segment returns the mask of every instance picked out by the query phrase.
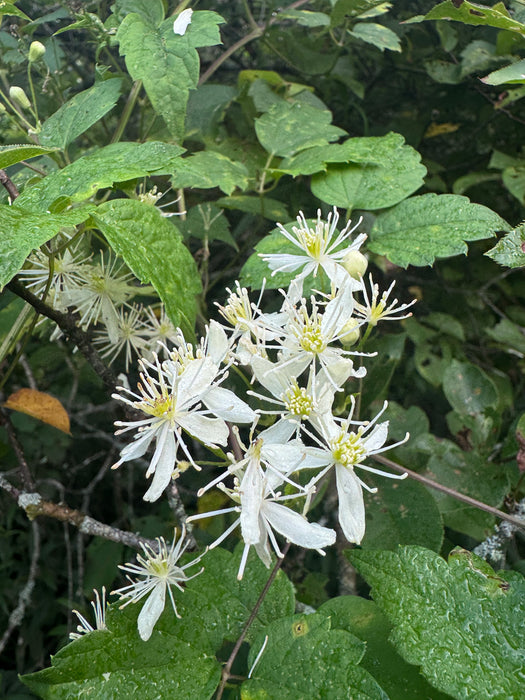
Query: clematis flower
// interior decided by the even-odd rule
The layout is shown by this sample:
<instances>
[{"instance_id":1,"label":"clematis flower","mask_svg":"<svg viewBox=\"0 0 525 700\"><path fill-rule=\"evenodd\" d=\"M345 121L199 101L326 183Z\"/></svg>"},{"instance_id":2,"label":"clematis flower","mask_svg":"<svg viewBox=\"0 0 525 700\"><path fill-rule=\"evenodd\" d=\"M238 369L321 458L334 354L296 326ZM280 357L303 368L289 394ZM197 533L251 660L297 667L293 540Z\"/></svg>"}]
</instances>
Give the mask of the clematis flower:
<instances>
[{"instance_id":1,"label":"clematis flower","mask_svg":"<svg viewBox=\"0 0 525 700\"><path fill-rule=\"evenodd\" d=\"M204 568L191 576L185 574L186 569L198 563L207 552L202 554L183 566L178 566L178 561L187 548L186 531L183 525L181 536L179 540L174 539L169 549L163 537L157 538L158 552L150 546L142 543L143 555L137 554L137 564L129 563L118 567L139 579L135 580L131 576L126 577L131 583L111 593L127 601L120 608L126 607L129 603L136 603L147 595L148 598L144 604L138 617L137 624L140 637L145 641L149 640L154 627L165 607L166 590L168 592L175 615L180 618L171 589L172 585L181 591L185 590L182 584L194 578L202 572Z\"/></svg>"},{"instance_id":2,"label":"clematis flower","mask_svg":"<svg viewBox=\"0 0 525 700\"><path fill-rule=\"evenodd\" d=\"M334 206L333 212L328 215L326 223L321 220L321 210L317 211L317 220L315 228L309 227L302 211L297 218L298 227L293 226L291 234L283 225L278 224L279 231L284 237L301 251L296 254L267 254L261 253L260 257L267 263L272 271L272 276L279 272L291 272L301 269L299 277L303 278L311 274L316 277L321 267L334 285L339 286L351 278L343 263L349 251L358 250L367 237L366 234L360 234L349 246L341 248L342 244L346 241L361 223L361 219L352 227L350 221L339 234L336 229L339 218L339 214ZM353 280L354 289L361 289L361 282Z\"/></svg>"},{"instance_id":3,"label":"clematis flower","mask_svg":"<svg viewBox=\"0 0 525 700\"><path fill-rule=\"evenodd\" d=\"M152 483L143 498L147 501L154 501L158 499L168 484L175 468L179 448L190 463L199 470L183 438L183 431L197 438L206 446L214 448L227 443L229 431L225 421L234 418L236 422L253 422L255 414L249 406L231 392L216 386L216 382L221 380L221 371L209 357L194 358L185 363L173 360L161 363L156 355L153 364L144 359L139 361L141 382L138 386L138 394L124 387L118 388L132 398L115 393L113 397L144 413L148 418L136 421L118 421L114 424L122 427L115 434L121 434L131 430L137 430L133 442L124 447L114 468L129 460L143 456L153 441L157 444L145 477L153 476ZM222 403L220 407L215 405L219 396ZM206 409L202 407L202 402L210 404Z\"/></svg>"},{"instance_id":4,"label":"clematis flower","mask_svg":"<svg viewBox=\"0 0 525 700\"><path fill-rule=\"evenodd\" d=\"M388 298L395 284L395 280L390 286L381 296L379 300L379 289L378 285L374 283L371 274L369 277L371 292L373 292L369 298L365 285L363 285L364 304L355 303L355 311L356 315L364 320L373 327L381 320L401 320L410 317L412 313L403 313L409 308L416 303L416 299L406 304L398 304L398 300L394 299L387 307Z\"/></svg>"},{"instance_id":5,"label":"clematis flower","mask_svg":"<svg viewBox=\"0 0 525 700\"><path fill-rule=\"evenodd\" d=\"M74 640L79 638L84 635L97 630L107 630L106 622L105 618L107 606L106 599L106 590L103 586L101 596L96 589L93 590L95 597L95 601L90 602L95 615L95 627L79 612L75 610L72 611L77 617L80 623L77 627L77 631L69 634L70 640Z\"/></svg>"},{"instance_id":6,"label":"clematis flower","mask_svg":"<svg viewBox=\"0 0 525 700\"><path fill-rule=\"evenodd\" d=\"M305 457L304 447L291 444L280 446L273 445L272 451L274 458L272 468L265 471L262 466L263 440L259 438L248 450L244 459L230 467L230 470L213 482L208 487L223 479L230 473L243 473L238 478L234 489L223 488L237 505L232 507L188 517L189 521L231 512L238 512L239 516L209 548L217 547L239 524L245 545L237 578L242 579L247 560L249 549L253 546L264 564L269 568L271 561L270 542L278 557L283 556L276 539L274 531L279 533L292 543L322 552L322 548L335 543L336 535L334 530L322 526L317 523L311 523L301 514L283 505L283 501L305 496L306 492L284 495L275 490L278 484L288 481L285 472L298 466ZM296 463L290 467L290 456L296 454ZM275 466L280 458L280 465Z\"/></svg>"},{"instance_id":7,"label":"clematis flower","mask_svg":"<svg viewBox=\"0 0 525 700\"><path fill-rule=\"evenodd\" d=\"M337 488L339 503L339 521L343 532L348 541L359 544L365 534L365 512L362 488L374 493L377 490L370 487L357 476L354 469L358 468L393 479L405 479L407 474L393 474L368 466L363 463L367 458L403 444L409 437L408 432L404 439L394 444L385 446L388 435L388 421L377 422L386 409L386 402L380 412L369 422L358 424L357 430L350 430L351 424L357 425L351 418L356 401L352 401L352 405L348 418L344 421L338 421L330 414L324 417L321 427L324 444L317 448L308 448L310 458L317 457L319 466L324 460L325 468L312 480L311 484L317 482L331 467L335 467Z\"/></svg>"}]
</instances>

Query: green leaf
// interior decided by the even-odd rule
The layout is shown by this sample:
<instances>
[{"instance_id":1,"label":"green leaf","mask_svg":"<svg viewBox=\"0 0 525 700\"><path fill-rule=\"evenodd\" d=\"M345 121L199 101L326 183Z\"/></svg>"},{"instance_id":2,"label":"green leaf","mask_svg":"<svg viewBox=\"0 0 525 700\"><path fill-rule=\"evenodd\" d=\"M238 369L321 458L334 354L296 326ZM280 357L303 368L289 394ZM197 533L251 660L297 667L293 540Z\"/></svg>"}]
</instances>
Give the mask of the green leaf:
<instances>
[{"instance_id":1,"label":"green leaf","mask_svg":"<svg viewBox=\"0 0 525 700\"><path fill-rule=\"evenodd\" d=\"M525 358L525 337L522 330L522 327L505 318L493 327L485 329L486 333L501 346L502 346L508 351L515 351L511 354L517 354Z\"/></svg>"},{"instance_id":2,"label":"green leaf","mask_svg":"<svg viewBox=\"0 0 525 700\"><path fill-rule=\"evenodd\" d=\"M154 206L137 200L125 199L115 199L100 205L92 217L96 225L102 231L117 254L121 255L134 274L144 283L150 283L154 286L165 306L169 316L175 326L180 326L184 332L190 335L193 333L197 307L195 296L201 292L200 278L194 260L182 241L182 237L172 222L162 216Z\"/></svg>"},{"instance_id":3,"label":"green leaf","mask_svg":"<svg viewBox=\"0 0 525 700\"><path fill-rule=\"evenodd\" d=\"M327 170L327 163L374 163L380 166L382 161L379 152L375 155L373 147L374 141L366 147L367 145L362 138L351 138L340 144L333 144L309 148L289 158L283 159L277 171L295 176L301 174L308 175Z\"/></svg>"},{"instance_id":4,"label":"green leaf","mask_svg":"<svg viewBox=\"0 0 525 700\"><path fill-rule=\"evenodd\" d=\"M322 12L317 12L306 10L302 10L286 9L279 12L276 19L295 20L299 25L314 28L312 27L329 26L330 24L330 17L326 14Z\"/></svg>"},{"instance_id":5,"label":"green leaf","mask_svg":"<svg viewBox=\"0 0 525 700\"><path fill-rule=\"evenodd\" d=\"M214 136L227 108L237 95L237 90L233 87L225 85L215 85L203 84L189 94L186 118L186 138L199 136L202 140L206 137Z\"/></svg>"},{"instance_id":6,"label":"green leaf","mask_svg":"<svg viewBox=\"0 0 525 700\"><path fill-rule=\"evenodd\" d=\"M246 189L248 182L248 174L245 166L241 163L233 161L227 157L215 151L200 151L190 156L178 160L172 179L173 188L185 188L189 187L207 189L218 187L229 196L235 188Z\"/></svg>"},{"instance_id":7,"label":"green leaf","mask_svg":"<svg viewBox=\"0 0 525 700\"><path fill-rule=\"evenodd\" d=\"M337 139L347 132L331 124L332 116L331 111L318 109L309 105L297 102L290 104L284 100L271 106L269 110L255 121L255 129L259 141L269 154L284 156L290 156L302 150L315 146L322 146Z\"/></svg>"},{"instance_id":8,"label":"green leaf","mask_svg":"<svg viewBox=\"0 0 525 700\"><path fill-rule=\"evenodd\" d=\"M152 141L143 143L122 142L109 145L77 160L59 171L53 172L36 184L26 189L16 200L14 206L37 210L47 210L58 198L67 198L72 201L81 201L92 196L100 189L110 187L116 182L121 182L150 175L160 175L171 174L176 168L183 149L174 145Z\"/></svg>"},{"instance_id":9,"label":"green leaf","mask_svg":"<svg viewBox=\"0 0 525 700\"><path fill-rule=\"evenodd\" d=\"M112 78L97 83L92 87L76 95L60 108L44 122L39 137L42 145L64 149L75 139L109 112L115 105L120 95L122 78Z\"/></svg>"},{"instance_id":10,"label":"green leaf","mask_svg":"<svg viewBox=\"0 0 525 700\"><path fill-rule=\"evenodd\" d=\"M479 26L480 25L489 26L516 32L525 35L525 25L513 19L507 14L500 11L495 7L490 7L469 2L465 0L447 0L432 8L424 17L425 20L441 19L458 21L466 24Z\"/></svg>"},{"instance_id":11,"label":"green leaf","mask_svg":"<svg viewBox=\"0 0 525 700\"><path fill-rule=\"evenodd\" d=\"M341 629L331 629L331 618L318 614L293 616L275 621L264 629L251 646L249 664L254 662L267 636L266 646L250 678L242 684L241 700L296 700L300 698L353 698L361 700L388 700L386 695L366 670L358 665L363 656L365 645L351 633Z\"/></svg>"},{"instance_id":12,"label":"green leaf","mask_svg":"<svg viewBox=\"0 0 525 700\"><path fill-rule=\"evenodd\" d=\"M429 76L435 81L442 84L456 84L460 83L462 78L461 73L461 66L458 64L436 59L424 61L424 67Z\"/></svg>"},{"instance_id":13,"label":"green leaf","mask_svg":"<svg viewBox=\"0 0 525 700\"><path fill-rule=\"evenodd\" d=\"M473 415L477 413L482 413L487 407L495 407L498 402L498 394L495 386L488 376L478 367L470 363L452 360L445 371L443 379L443 391L448 401L457 412L461 414Z\"/></svg>"},{"instance_id":14,"label":"green leaf","mask_svg":"<svg viewBox=\"0 0 525 700\"><path fill-rule=\"evenodd\" d=\"M403 481L390 481L378 476L366 476L367 485L378 488L377 494L365 494L366 512L366 532L362 544L364 549L394 549L401 544L420 545L439 552L443 539L443 524L441 515L435 500L426 488L420 483L407 479Z\"/></svg>"},{"instance_id":15,"label":"green leaf","mask_svg":"<svg viewBox=\"0 0 525 700\"><path fill-rule=\"evenodd\" d=\"M521 204L525 203L525 165L521 165L516 167L512 166L505 168L502 173L503 182L506 187L513 196L516 197Z\"/></svg>"},{"instance_id":16,"label":"green leaf","mask_svg":"<svg viewBox=\"0 0 525 700\"><path fill-rule=\"evenodd\" d=\"M0 21L2 16L6 15L19 17L26 20L31 21L30 17L12 3L5 0L0 1Z\"/></svg>"},{"instance_id":17,"label":"green leaf","mask_svg":"<svg viewBox=\"0 0 525 700\"><path fill-rule=\"evenodd\" d=\"M398 35L390 29L380 24L368 22L364 23L359 22L349 32L351 36L373 45L382 51L386 49L399 52L401 51L401 44Z\"/></svg>"},{"instance_id":18,"label":"green leaf","mask_svg":"<svg viewBox=\"0 0 525 700\"><path fill-rule=\"evenodd\" d=\"M373 598L392 622L394 629L390 638L399 653L410 663L420 665L422 674L436 687L458 699L491 698L520 698L525 696L525 680L523 672L523 649L525 645L525 628L522 623L525 612L525 580L517 572L500 579L482 559L464 550L455 551L450 555L448 564L435 553L413 546L402 547L396 552L382 552L367 550L354 550L351 555L352 562L372 587Z\"/></svg>"},{"instance_id":19,"label":"green leaf","mask_svg":"<svg viewBox=\"0 0 525 700\"><path fill-rule=\"evenodd\" d=\"M385 4L383 0L337 0L333 8L331 15L331 26L336 27L342 24L347 18L352 19L356 18L377 7Z\"/></svg>"},{"instance_id":20,"label":"green leaf","mask_svg":"<svg viewBox=\"0 0 525 700\"><path fill-rule=\"evenodd\" d=\"M426 170L420 161L420 155L411 147L405 144L402 135L390 133L383 137L358 137L351 140L355 155L350 158L355 162L347 165L329 165L326 173L315 175L312 179L312 193L321 200L329 204L350 209L374 210L392 206L417 190L422 184ZM355 163L360 151L363 161Z\"/></svg>"},{"instance_id":21,"label":"green leaf","mask_svg":"<svg viewBox=\"0 0 525 700\"><path fill-rule=\"evenodd\" d=\"M141 80L154 109L164 120L170 132L175 139L182 141L184 134L184 123L189 91L196 88L199 75L200 63L196 47L212 46L220 43L220 37L217 25L225 21L218 14L208 11L195 11L184 35L176 35L173 31L173 19L167 19L157 28L136 13L130 13L124 19L117 32L117 39L120 45L120 54L125 57L126 67L134 80Z\"/></svg>"},{"instance_id":22,"label":"green leaf","mask_svg":"<svg viewBox=\"0 0 525 700\"><path fill-rule=\"evenodd\" d=\"M120 23L128 13L136 13L145 21L157 27L164 20L165 14L164 6L162 0L115 0L111 10Z\"/></svg>"},{"instance_id":23,"label":"green leaf","mask_svg":"<svg viewBox=\"0 0 525 700\"><path fill-rule=\"evenodd\" d=\"M520 84L525 83L525 59L523 59L503 68L497 70L482 78L483 82L490 85L499 85L505 83L516 83Z\"/></svg>"},{"instance_id":24,"label":"green leaf","mask_svg":"<svg viewBox=\"0 0 525 700\"><path fill-rule=\"evenodd\" d=\"M177 223L184 236L188 237L190 236L201 240L205 239L210 242L216 240L222 241L236 250L238 250L238 246L230 231L229 223L222 210L213 204L207 202L191 208L188 213L186 220L179 219Z\"/></svg>"},{"instance_id":25,"label":"green leaf","mask_svg":"<svg viewBox=\"0 0 525 700\"><path fill-rule=\"evenodd\" d=\"M15 145L1 146L0 149L0 168L4 169L23 160L27 160L37 156L54 152L59 149L45 147L29 144L13 144Z\"/></svg>"},{"instance_id":26,"label":"green leaf","mask_svg":"<svg viewBox=\"0 0 525 700\"><path fill-rule=\"evenodd\" d=\"M250 557L244 581L238 582L236 578L242 547L235 556L224 550L216 549L205 555L205 572L188 582L183 592L172 588L181 619L176 618L167 597L166 606L148 642L143 642L138 635L136 621L142 603L129 605L121 611L116 604L109 609L106 619L108 630L91 632L63 648L52 658L52 667L24 677L23 682L41 697L58 700L87 696L102 698L140 697L145 700L155 700L160 697L181 700L205 700L212 697L220 679L220 665L215 656L225 639L232 640L238 637L268 577L268 571L256 558ZM280 571L250 630L248 641L273 619L291 613L294 604L292 585Z\"/></svg>"},{"instance_id":27,"label":"green leaf","mask_svg":"<svg viewBox=\"0 0 525 700\"><path fill-rule=\"evenodd\" d=\"M351 633L366 643L366 652L360 664L375 678L380 679L382 688L386 691L390 700L422 699L429 700L445 700L449 698L430 686L420 674L418 668L405 662L388 639L392 628L387 618L373 601L364 599L355 595L334 597L319 608L318 613L330 617L332 628L343 629Z\"/></svg>"},{"instance_id":28,"label":"green leaf","mask_svg":"<svg viewBox=\"0 0 525 700\"><path fill-rule=\"evenodd\" d=\"M411 198L402 202L387 212L379 214L370 233L371 241L368 246L371 251L385 256L393 263L406 268L409 264L418 266L431 265L437 257L447 257L467 253L466 241L479 240L492 237L497 230L508 230L508 224L494 212L482 205L471 203L466 196L454 195L437 195L432 193Z\"/></svg>"},{"instance_id":29,"label":"green leaf","mask_svg":"<svg viewBox=\"0 0 525 700\"><path fill-rule=\"evenodd\" d=\"M488 462L485 455L480 455L474 450L467 452L463 451L455 444L447 440L438 440L432 436L421 436L410 446L430 455L426 466L426 475L434 481L492 506L500 507L509 487L509 472L502 465ZM481 540L488 536L494 523L493 516L476 508L468 506L441 492L435 491L433 495L441 511L446 525L456 531L465 533L476 539Z\"/></svg>"},{"instance_id":30,"label":"green leaf","mask_svg":"<svg viewBox=\"0 0 525 700\"><path fill-rule=\"evenodd\" d=\"M59 214L51 214L47 212L36 213L14 206L0 205L0 218L2 222L2 234L0 238L0 289L14 277L22 267L25 260L32 250L42 245L55 236L62 228L74 226L85 221L95 207L88 205Z\"/></svg>"},{"instance_id":31,"label":"green leaf","mask_svg":"<svg viewBox=\"0 0 525 700\"><path fill-rule=\"evenodd\" d=\"M243 195L235 195L233 196L219 198L216 203L219 206L229 209L241 211L250 214L262 216L273 221L281 221L289 219L289 214L285 204L277 200L267 197L263 197Z\"/></svg>"}]
</instances>

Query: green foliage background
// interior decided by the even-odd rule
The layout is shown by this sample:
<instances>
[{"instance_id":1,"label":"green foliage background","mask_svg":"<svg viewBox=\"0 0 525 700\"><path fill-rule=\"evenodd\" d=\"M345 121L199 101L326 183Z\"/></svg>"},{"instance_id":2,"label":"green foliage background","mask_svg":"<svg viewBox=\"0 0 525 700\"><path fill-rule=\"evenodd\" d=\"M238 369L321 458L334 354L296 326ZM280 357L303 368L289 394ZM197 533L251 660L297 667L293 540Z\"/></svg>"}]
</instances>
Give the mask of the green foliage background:
<instances>
[{"instance_id":1,"label":"green foliage background","mask_svg":"<svg viewBox=\"0 0 525 700\"><path fill-rule=\"evenodd\" d=\"M374 0L314 0L287 7L277 1L201 0L184 37L172 34L173 17L189 3L154 0L22 1L1 5L0 52L3 94L14 84L31 96L27 58L31 41L42 41L47 53L31 67L41 129L29 111L0 113L0 163L21 193L14 203L0 190L0 284L8 285L30 254L64 227L77 227L94 251L110 246L188 335L201 331L237 278L258 290L268 269L254 252L275 252L274 222L290 223L301 209L308 218L336 206L369 234L367 253L375 279L402 301L418 298L412 317L394 326L376 328L363 349L381 354L364 384L353 387L365 419L388 397L391 439L411 433L411 440L388 456L419 474L496 508L510 508L525 496L518 466L517 424L524 411L524 301L525 109L525 6L516 0L490 8L467 3L398 0L392 5ZM378 481L381 490L367 499L367 533L360 550L347 555L342 545L324 558L292 549L233 671L245 679L267 635L268 647L251 678L227 689L227 698L516 698L525 697L522 620L525 564L522 535L518 532L493 570L469 551L493 532L495 516L413 482L392 486ZM111 608L112 632L97 632L65 647L75 605L85 612L92 587L118 587L118 564L132 556L121 544L84 536L61 522L40 518L32 524L14 500L0 494L0 628L7 627L28 576L32 552L39 541L38 574L28 610L3 652L0 697L67 698L91 691L101 698L122 698L136 681L144 698L167 697L180 677L176 698L212 698L225 661L264 583L267 570L250 561L254 576L238 587L234 552L214 551L206 570L177 599L182 622L167 608L150 642L143 644L135 634L136 610ZM63 339L50 343L44 326L32 330L30 309L6 286L0 299L0 355L3 399L28 382L23 363L16 364L20 348L39 389L62 399L72 418L71 437L17 413L11 417L41 494L117 527L150 536L171 536L177 520L167 501L150 508L141 501L145 460L110 473L119 448L112 435L112 420L122 418L97 375ZM181 493L189 511L222 507L220 494L197 503L198 478L190 474ZM1 473L16 482L18 463L5 427L0 426ZM196 535L203 547L230 523L206 521ZM138 195L155 187L168 192L163 210L144 203ZM317 507L317 518L331 518L330 508ZM163 652L158 676L150 670ZM187 210L186 217L161 217Z\"/></svg>"}]
</instances>

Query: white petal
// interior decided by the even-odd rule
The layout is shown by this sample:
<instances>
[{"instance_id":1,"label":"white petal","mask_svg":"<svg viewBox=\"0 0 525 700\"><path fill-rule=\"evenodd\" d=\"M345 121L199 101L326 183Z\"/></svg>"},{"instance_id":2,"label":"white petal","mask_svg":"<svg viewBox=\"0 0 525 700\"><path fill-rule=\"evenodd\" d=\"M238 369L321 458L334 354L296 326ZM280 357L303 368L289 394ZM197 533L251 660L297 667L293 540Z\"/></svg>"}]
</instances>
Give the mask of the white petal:
<instances>
[{"instance_id":1,"label":"white petal","mask_svg":"<svg viewBox=\"0 0 525 700\"><path fill-rule=\"evenodd\" d=\"M209 327L207 338L207 346L208 354L211 359L216 365L220 365L224 359L229 349L229 343L228 338L223 328L216 321L212 320Z\"/></svg>"},{"instance_id":2,"label":"white petal","mask_svg":"<svg viewBox=\"0 0 525 700\"><path fill-rule=\"evenodd\" d=\"M143 497L144 501L154 502L161 496L164 490L169 483L175 466L177 447L173 431L168 429L164 440L158 444L154 455L154 460L156 457L156 465L152 459L152 464L155 464L155 471L151 485Z\"/></svg>"},{"instance_id":3,"label":"white petal","mask_svg":"<svg viewBox=\"0 0 525 700\"><path fill-rule=\"evenodd\" d=\"M204 404L216 415L222 419L236 423L251 423L255 420L256 414L243 400L239 398L230 390L220 387L214 386L203 395L201 399Z\"/></svg>"},{"instance_id":4,"label":"white petal","mask_svg":"<svg viewBox=\"0 0 525 700\"><path fill-rule=\"evenodd\" d=\"M192 19L193 10L189 8L182 11L175 20L173 26L173 30L175 34L180 35L184 35Z\"/></svg>"},{"instance_id":5,"label":"white petal","mask_svg":"<svg viewBox=\"0 0 525 700\"><path fill-rule=\"evenodd\" d=\"M259 515L260 510L263 499L263 480L261 470L257 459L251 459L248 464L246 471L240 485L240 490L241 514L240 519L242 535L243 539L246 544L255 544L259 542L261 538L261 527Z\"/></svg>"},{"instance_id":6,"label":"white petal","mask_svg":"<svg viewBox=\"0 0 525 700\"><path fill-rule=\"evenodd\" d=\"M183 429L209 446L226 445L229 433L226 423L220 418L212 418L204 416L196 412L192 412L180 417L176 420Z\"/></svg>"},{"instance_id":7,"label":"white petal","mask_svg":"<svg viewBox=\"0 0 525 700\"><path fill-rule=\"evenodd\" d=\"M208 389L218 373L218 367L208 358L192 360L186 367L181 374L177 386L177 409L183 408L186 405L190 405L196 401L194 400Z\"/></svg>"},{"instance_id":8,"label":"white petal","mask_svg":"<svg viewBox=\"0 0 525 700\"><path fill-rule=\"evenodd\" d=\"M302 547L314 549L320 549L334 543L336 539L336 534L334 530L322 526L317 523L311 523L307 521L305 517L281 504L273 502L265 501L262 509L262 513L274 530L275 530L292 542Z\"/></svg>"},{"instance_id":9,"label":"white petal","mask_svg":"<svg viewBox=\"0 0 525 700\"><path fill-rule=\"evenodd\" d=\"M256 378L274 397L278 398L290 387L290 372L288 368L280 368L270 361L258 355L254 355L250 363L254 374Z\"/></svg>"},{"instance_id":10,"label":"white petal","mask_svg":"<svg viewBox=\"0 0 525 700\"><path fill-rule=\"evenodd\" d=\"M258 438L262 439L265 445L268 443L268 445L278 443L286 443L297 429L297 422L282 418L275 423L258 434ZM263 456L264 454L264 447L263 445Z\"/></svg>"},{"instance_id":11,"label":"white petal","mask_svg":"<svg viewBox=\"0 0 525 700\"><path fill-rule=\"evenodd\" d=\"M388 431L389 421L382 422L383 423L376 425L372 431L367 437L363 439L366 449L369 454L374 452L382 447L386 441L388 436Z\"/></svg>"},{"instance_id":12,"label":"white petal","mask_svg":"<svg viewBox=\"0 0 525 700\"><path fill-rule=\"evenodd\" d=\"M267 445L263 443L262 453L263 458L271 465L275 467L280 471L287 474L304 467L304 462L306 455L306 449L304 445L299 446L291 443L285 444L281 444Z\"/></svg>"},{"instance_id":13,"label":"white petal","mask_svg":"<svg viewBox=\"0 0 525 700\"><path fill-rule=\"evenodd\" d=\"M336 465L336 478L339 503L339 521L343 532L347 540L354 543L359 544L364 536L365 530L365 511L362 490L359 480L352 469L346 468L340 465Z\"/></svg>"},{"instance_id":14,"label":"white petal","mask_svg":"<svg viewBox=\"0 0 525 700\"><path fill-rule=\"evenodd\" d=\"M139 634L142 640L147 641L151 635L154 627L164 609L165 603L166 581L159 581L144 604L137 620Z\"/></svg>"}]
</instances>

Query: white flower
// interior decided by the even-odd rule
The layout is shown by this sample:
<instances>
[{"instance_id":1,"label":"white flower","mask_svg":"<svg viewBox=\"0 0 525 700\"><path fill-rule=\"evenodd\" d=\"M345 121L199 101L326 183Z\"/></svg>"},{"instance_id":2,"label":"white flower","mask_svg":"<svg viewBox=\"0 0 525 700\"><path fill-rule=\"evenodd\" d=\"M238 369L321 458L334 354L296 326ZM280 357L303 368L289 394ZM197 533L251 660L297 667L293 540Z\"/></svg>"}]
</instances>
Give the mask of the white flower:
<instances>
[{"instance_id":1,"label":"white flower","mask_svg":"<svg viewBox=\"0 0 525 700\"><path fill-rule=\"evenodd\" d=\"M184 35L192 19L193 10L189 8L182 11L177 17L174 22L173 26L173 30L176 35Z\"/></svg>"},{"instance_id":2,"label":"white flower","mask_svg":"<svg viewBox=\"0 0 525 700\"><path fill-rule=\"evenodd\" d=\"M319 458L319 466L324 461L326 468L318 474L311 483L318 481L330 467L335 466L339 506L339 520L343 533L349 542L360 543L365 533L365 514L362 487L371 492L376 491L365 484L355 473L355 467L377 474L395 479L405 479L407 474L391 474L362 464L367 458L403 444L409 437L408 432L404 439L392 445L384 447L388 434L388 421L376 423L387 407L387 402L372 421L360 424L356 431L348 429L356 422L351 420L355 402L352 400L352 406L347 420L337 422L332 415L327 415L322 422L321 431L326 444L319 448L308 448L310 456Z\"/></svg>"},{"instance_id":3,"label":"white flower","mask_svg":"<svg viewBox=\"0 0 525 700\"><path fill-rule=\"evenodd\" d=\"M84 635L96 630L107 630L105 618L107 606L106 599L106 591L105 587L102 587L102 595L100 596L97 590L93 590L95 597L95 601L90 602L94 611L95 617L95 628L90 624L82 614L75 610L73 610L74 613L81 623L77 626L77 632L71 632L68 637L72 640L77 639Z\"/></svg>"},{"instance_id":4,"label":"white flower","mask_svg":"<svg viewBox=\"0 0 525 700\"><path fill-rule=\"evenodd\" d=\"M271 562L270 542L278 557L283 556L275 537L274 530L285 537L289 541L300 546L318 550L335 542L336 532L315 523L311 523L301 514L283 505L282 501L293 499L307 495L304 491L291 495L282 495L274 489L284 480L289 482L284 472L292 471L298 467L305 456L305 447L290 444L286 445L273 445L273 464L270 466L263 456L263 439L258 439L247 451L244 459L231 466L229 470L206 488L223 479L231 472L236 473L242 472L233 490L222 488L239 505L193 516L187 520L194 520L230 512L240 512L239 516L209 548L217 547L240 523L242 537L245 543L238 574L238 580L242 579L250 547L254 546L259 557L268 568ZM266 461L268 468L265 473L260 461Z\"/></svg>"},{"instance_id":5,"label":"white flower","mask_svg":"<svg viewBox=\"0 0 525 700\"><path fill-rule=\"evenodd\" d=\"M378 285L374 283L371 274L369 280L372 293L371 300L369 297L364 284L363 287L363 293L365 300L365 304L355 303L355 311L356 315L363 319L371 326L375 326L381 320L400 320L412 316L411 312L401 315L407 309L416 303L416 299L406 304L402 304L398 305L398 300L394 299L387 307L387 300L395 284L395 280L390 286L387 291L383 292L378 302L379 290Z\"/></svg>"},{"instance_id":6,"label":"white flower","mask_svg":"<svg viewBox=\"0 0 525 700\"><path fill-rule=\"evenodd\" d=\"M147 347L149 331L142 317L143 307L132 305L127 308L121 307L117 314L117 337L116 341L111 338L107 327L96 331L94 335L94 345L98 346L102 358L109 358L109 365L111 365L124 348L125 350L125 368L127 372L134 355L139 356Z\"/></svg>"},{"instance_id":7,"label":"white flower","mask_svg":"<svg viewBox=\"0 0 525 700\"><path fill-rule=\"evenodd\" d=\"M326 223L321 220L321 210L317 211L317 222L315 228L309 227L302 211L297 218L298 227L292 226L292 233L288 232L284 226L277 224L281 234L302 252L298 254L260 254L261 258L268 264L272 271L272 276L279 272L290 272L303 268L299 276L303 278L312 273L316 277L320 266L334 285L339 286L346 280L352 279L342 263L349 251L357 250L367 238L366 234L361 234L347 247L341 248L342 243L350 237L361 221L351 228L351 222L338 234L336 228L339 218L338 210L334 207L333 212L328 215ZM361 289L361 283L353 280L354 289Z\"/></svg>"},{"instance_id":8,"label":"white flower","mask_svg":"<svg viewBox=\"0 0 525 700\"><path fill-rule=\"evenodd\" d=\"M117 259L108 254L107 263L102 255L99 263L95 265L83 265L82 276L83 285L71 291L68 296L68 306L74 306L81 317L79 325L84 329L101 321L106 325L109 338L115 344L118 340L118 317L117 308L121 306L132 296L136 293L137 288L128 283L133 277L131 273L122 273L123 263L118 264Z\"/></svg>"},{"instance_id":9,"label":"white flower","mask_svg":"<svg viewBox=\"0 0 525 700\"><path fill-rule=\"evenodd\" d=\"M347 355L358 354L332 345L347 333L346 325L352 314L354 303L351 284L345 282L337 291L334 297L326 304L322 314L314 297L311 300L311 312L304 298L298 307L285 299L283 309L288 315L288 321L280 328L274 326L273 331L280 336L274 346L279 350L277 367L286 367L291 376L297 378L310 365L323 367L334 388L339 388L350 376L361 377L367 372L364 367L354 370L352 361ZM267 344L267 348L273 347Z\"/></svg>"},{"instance_id":10,"label":"white flower","mask_svg":"<svg viewBox=\"0 0 525 700\"><path fill-rule=\"evenodd\" d=\"M183 526L181 536L179 540L174 539L169 549L163 537L157 538L158 546L158 552L148 545L140 544L145 555L137 554L137 564L118 565L121 569L139 578L135 580L129 576L125 576L131 583L111 593L115 595L119 595L121 599L128 599L120 608L126 607L129 603L135 603L145 596L149 596L144 604L138 617L137 624L140 637L145 641L149 639L156 623L165 607L166 589L168 592L175 615L180 618L176 606L171 587L174 586L181 591L184 590L182 584L199 575L204 569L189 577L183 572L188 568L198 563L206 552L183 566L178 566L177 562L188 546L185 527Z\"/></svg>"},{"instance_id":11,"label":"white flower","mask_svg":"<svg viewBox=\"0 0 525 700\"><path fill-rule=\"evenodd\" d=\"M148 342L148 349L152 356L155 351L161 352L166 349L166 356L169 356L168 344L175 344L179 332L172 323L166 312L164 305L162 304L155 308L148 306L145 311L146 315L145 323Z\"/></svg>"},{"instance_id":12,"label":"white flower","mask_svg":"<svg viewBox=\"0 0 525 700\"><path fill-rule=\"evenodd\" d=\"M143 420L125 422L117 421L115 425L124 427L115 434L137 429L133 442L122 449L119 461L112 468L116 468L124 462L143 456L148 449L152 441L156 441L156 448L145 477L154 476L151 485L143 498L147 501L154 501L158 499L170 481L176 463L179 446L189 462L198 469L183 439L182 430L195 437L208 447L215 448L219 445L226 445L229 431L224 418L238 422L252 422L255 416L254 412L231 392L216 386L215 382L220 376L220 370L209 357L192 359L184 364L173 360L161 363L156 355L153 364L144 359L138 361L142 371L140 375L142 383L138 385L139 395L123 387L119 389L133 396L133 400L117 394L112 396L145 413L149 417ZM208 405L207 409L202 409L202 403ZM220 407L214 406L217 402L221 403Z\"/></svg>"}]
</instances>

